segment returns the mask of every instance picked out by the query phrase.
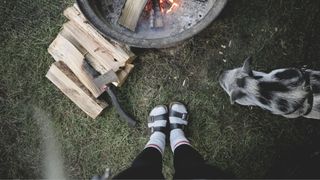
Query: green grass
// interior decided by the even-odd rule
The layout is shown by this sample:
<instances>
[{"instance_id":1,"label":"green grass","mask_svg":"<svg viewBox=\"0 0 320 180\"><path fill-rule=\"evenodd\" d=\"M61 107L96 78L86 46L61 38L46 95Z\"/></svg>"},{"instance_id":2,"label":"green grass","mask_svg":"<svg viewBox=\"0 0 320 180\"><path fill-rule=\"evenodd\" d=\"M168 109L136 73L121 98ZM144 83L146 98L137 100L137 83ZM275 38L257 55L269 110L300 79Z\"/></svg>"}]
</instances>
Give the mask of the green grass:
<instances>
[{"instance_id":1,"label":"green grass","mask_svg":"<svg viewBox=\"0 0 320 180\"><path fill-rule=\"evenodd\" d=\"M68 0L64 1L34 0L2 0L0 4L0 160L0 178L43 178L44 141L33 110L40 107L54 124L55 134L62 148L66 174L71 178L89 178L96 174L101 174L107 167L111 168L113 175L128 166L133 159L143 148L147 141L146 120L149 111L157 104L167 104L173 101L181 101L188 105L190 113L190 124L188 132L192 144L210 163L232 172L239 178L256 178L271 177L270 172L272 167L277 167L281 160L297 149L313 149L320 136L320 122L303 118L295 119L286 119L280 116L276 116L257 108L230 105L228 98L217 83L217 75L220 70L240 66L245 57L253 55L255 70L266 71L283 67L300 67L305 64L312 68L320 70L320 0L231 0L219 18L205 30L189 40L173 48L159 50L149 49L134 49L139 58L135 61L135 69L124 86L118 92L119 99L124 106L137 120L140 124L133 130L118 118L114 109L110 107L96 120L90 119L44 77L53 60L47 52L47 47L55 37L66 20L61 12L74 1ZM164 159L164 171L167 177L172 173L172 156L168 149ZM281 171L290 174L294 173L295 161L291 159ZM231 46L224 49L220 45L228 45L231 40ZM185 80L185 86L181 86Z\"/></svg>"}]
</instances>

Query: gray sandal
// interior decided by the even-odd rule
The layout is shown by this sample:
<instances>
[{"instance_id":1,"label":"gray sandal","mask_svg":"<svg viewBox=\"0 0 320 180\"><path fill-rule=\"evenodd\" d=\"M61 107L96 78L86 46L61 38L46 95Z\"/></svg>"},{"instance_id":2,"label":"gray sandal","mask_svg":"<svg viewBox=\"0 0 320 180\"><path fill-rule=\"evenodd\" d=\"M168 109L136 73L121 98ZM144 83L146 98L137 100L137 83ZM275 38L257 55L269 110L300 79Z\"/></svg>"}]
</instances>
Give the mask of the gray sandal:
<instances>
[{"instance_id":1,"label":"gray sandal","mask_svg":"<svg viewBox=\"0 0 320 180\"><path fill-rule=\"evenodd\" d=\"M157 131L162 132L165 134L166 134L166 128L168 120L168 109L166 106L162 105L159 105L157 106L151 110L151 111L148 118L148 127L150 130L150 132L151 134Z\"/></svg>"},{"instance_id":2,"label":"gray sandal","mask_svg":"<svg viewBox=\"0 0 320 180\"><path fill-rule=\"evenodd\" d=\"M181 129L183 130L188 123L188 114L187 109L185 105L179 102L174 102L170 104L169 113L170 130L177 129Z\"/></svg>"}]
</instances>

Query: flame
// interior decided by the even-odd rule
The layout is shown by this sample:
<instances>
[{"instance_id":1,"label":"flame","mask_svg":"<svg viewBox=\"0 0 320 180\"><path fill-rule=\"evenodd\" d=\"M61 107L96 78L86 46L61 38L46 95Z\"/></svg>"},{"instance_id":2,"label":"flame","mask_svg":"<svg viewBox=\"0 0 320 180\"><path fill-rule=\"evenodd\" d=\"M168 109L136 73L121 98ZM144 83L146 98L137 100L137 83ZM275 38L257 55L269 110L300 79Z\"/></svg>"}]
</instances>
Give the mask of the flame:
<instances>
[{"instance_id":1,"label":"flame","mask_svg":"<svg viewBox=\"0 0 320 180\"><path fill-rule=\"evenodd\" d=\"M179 6L179 3L177 1L179 0L159 0L160 5L161 9L161 11L163 14L167 14L172 12L176 10ZM170 5L170 7L166 7L169 5Z\"/></svg>"},{"instance_id":2,"label":"flame","mask_svg":"<svg viewBox=\"0 0 320 180\"><path fill-rule=\"evenodd\" d=\"M161 12L164 13L164 8L161 6ZM159 1L161 5L165 2L162 1L164 0L161 0Z\"/></svg>"},{"instance_id":3,"label":"flame","mask_svg":"<svg viewBox=\"0 0 320 180\"><path fill-rule=\"evenodd\" d=\"M169 0L172 5L171 6L166 12L167 13L171 13L171 12L176 10L179 6L180 5L173 0ZM162 1L164 0L160 0Z\"/></svg>"}]
</instances>

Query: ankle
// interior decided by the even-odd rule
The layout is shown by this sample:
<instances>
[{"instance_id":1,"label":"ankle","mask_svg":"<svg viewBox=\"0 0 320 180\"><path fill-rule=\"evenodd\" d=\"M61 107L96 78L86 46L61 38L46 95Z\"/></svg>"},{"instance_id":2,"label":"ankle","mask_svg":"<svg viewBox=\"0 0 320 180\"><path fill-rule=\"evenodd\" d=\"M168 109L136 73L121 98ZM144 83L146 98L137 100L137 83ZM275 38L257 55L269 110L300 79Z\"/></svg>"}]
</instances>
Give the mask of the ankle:
<instances>
[{"instance_id":1,"label":"ankle","mask_svg":"<svg viewBox=\"0 0 320 180\"><path fill-rule=\"evenodd\" d=\"M186 145L190 145L190 143L188 139L186 138L184 133L182 129L173 129L172 131L171 129L170 136L170 144L172 152L174 152L175 149L181 145L186 144Z\"/></svg>"},{"instance_id":2,"label":"ankle","mask_svg":"<svg viewBox=\"0 0 320 180\"><path fill-rule=\"evenodd\" d=\"M156 131L156 132L153 133L150 137L150 138L145 147L146 148L150 147L155 148L160 151L161 154L163 154L165 146L165 137L166 137L164 133Z\"/></svg>"}]
</instances>

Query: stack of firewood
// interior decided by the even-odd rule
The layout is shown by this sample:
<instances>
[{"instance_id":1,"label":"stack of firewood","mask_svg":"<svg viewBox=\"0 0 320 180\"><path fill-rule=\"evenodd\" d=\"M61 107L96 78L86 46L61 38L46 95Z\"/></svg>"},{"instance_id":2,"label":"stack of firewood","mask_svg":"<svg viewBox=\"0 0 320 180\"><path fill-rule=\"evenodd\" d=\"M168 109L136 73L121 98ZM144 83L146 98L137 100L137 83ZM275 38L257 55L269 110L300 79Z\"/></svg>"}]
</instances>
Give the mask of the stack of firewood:
<instances>
[{"instance_id":1,"label":"stack of firewood","mask_svg":"<svg viewBox=\"0 0 320 180\"><path fill-rule=\"evenodd\" d=\"M65 23L61 31L48 49L49 52L55 60L56 62L52 64L46 76L49 80L59 88L63 93L92 118L96 118L108 105L105 101L96 99L105 91L96 85L94 81L97 77L102 76L106 79L106 83L109 83L112 79L112 83L117 86L121 86L133 68L132 62L135 58L135 55L127 48L115 42L108 41L95 30L87 21L76 5L65 10L64 14L69 20L69 22Z\"/></svg>"}]
</instances>

